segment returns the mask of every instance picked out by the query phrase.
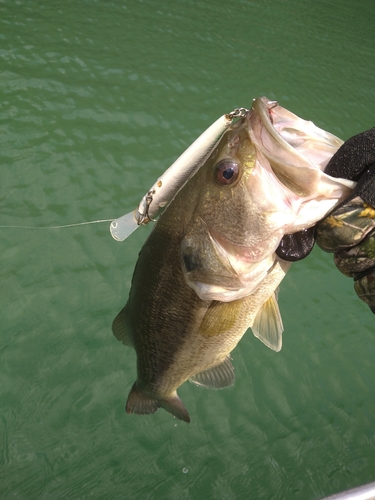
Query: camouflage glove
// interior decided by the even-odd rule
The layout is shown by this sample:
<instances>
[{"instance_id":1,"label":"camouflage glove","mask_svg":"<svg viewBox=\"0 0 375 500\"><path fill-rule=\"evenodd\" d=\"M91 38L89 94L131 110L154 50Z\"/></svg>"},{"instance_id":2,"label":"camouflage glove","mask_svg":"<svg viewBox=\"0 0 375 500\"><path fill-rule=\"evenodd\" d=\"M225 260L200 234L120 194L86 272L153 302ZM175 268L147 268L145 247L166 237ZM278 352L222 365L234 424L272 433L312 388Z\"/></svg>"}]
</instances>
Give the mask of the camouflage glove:
<instances>
[{"instance_id":1,"label":"camouflage glove","mask_svg":"<svg viewBox=\"0 0 375 500\"><path fill-rule=\"evenodd\" d=\"M347 276L353 277L355 290L359 297L368 304L371 309L375 313L375 166L375 127L351 138L340 148L327 165L325 172L333 177L340 177L354 180L358 183L351 196L335 208L324 220L319 222L316 227L293 234L284 236L276 252L281 259L292 261L299 260L307 256L312 249L315 241L325 251L335 253L334 261L339 270Z\"/></svg>"}]
</instances>

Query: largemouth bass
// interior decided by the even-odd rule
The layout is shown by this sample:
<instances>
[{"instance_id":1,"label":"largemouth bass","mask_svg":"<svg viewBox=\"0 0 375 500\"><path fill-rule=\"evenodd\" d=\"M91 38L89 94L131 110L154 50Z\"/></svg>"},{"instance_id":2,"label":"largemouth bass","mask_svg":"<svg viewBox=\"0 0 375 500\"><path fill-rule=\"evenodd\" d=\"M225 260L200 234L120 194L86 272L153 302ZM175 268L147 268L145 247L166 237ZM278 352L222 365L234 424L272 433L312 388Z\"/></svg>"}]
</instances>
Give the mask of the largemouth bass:
<instances>
[{"instance_id":1,"label":"largemouth bass","mask_svg":"<svg viewBox=\"0 0 375 500\"><path fill-rule=\"evenodd\" d=\"M277 302L277 290L290 265L274 253L283 236L312 226L319 220L339 201L349 194L355 183L342 179L332 178L324 173L324 167L343 142L264 97L254 100L251 110L230 126L210 156L167 206L140 252L134 273L128 301L113 322L113 334L125 344L134 348L137 355L137 378L129 394L126 406L127 413L149 414L161 407L188 423L191 419L176 390L187 380L206 388L220 389L233 385L234 371L229 355L248 328L269 347L277 351L281 350L283 326Z\"/></svg>"}]
</instances>

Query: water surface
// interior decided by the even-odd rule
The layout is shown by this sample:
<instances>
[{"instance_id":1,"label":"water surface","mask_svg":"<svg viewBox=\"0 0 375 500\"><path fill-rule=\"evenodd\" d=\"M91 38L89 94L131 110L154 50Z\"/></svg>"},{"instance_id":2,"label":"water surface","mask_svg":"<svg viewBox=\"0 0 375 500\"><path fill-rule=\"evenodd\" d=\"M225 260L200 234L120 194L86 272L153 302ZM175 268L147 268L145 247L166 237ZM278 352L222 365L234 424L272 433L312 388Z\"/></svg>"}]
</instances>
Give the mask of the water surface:
<instances>
[{"instance_id":1,"label":"water surface","mask_svg":"<svg viewBox=\"0 0 375 500\"><path fill-rule=\"evenodd\" d=\"M235 387L224 391L206 391L187 383L179 391L193 420L189 426L163 411L148 417L126 416L123 405L135 377L135 353L115 341L109 325L126 300L137 255L149 229L141 229L122 245L110 238L108 223L55 230L1 229L0 444L0 498L5 499L278 499L315 499L375 479L374 316L354 295L351 281L334 269L331 256L316 249L307 260L294 265L281 286L280 303L285 329L282 352L272 353L248 331L233 354L236 377ZM154 180L214 119L238 106L250 107L253 97L265 95L303 117L345 139L374 125L375 100L374 39L375 14L373 1L221 0L110 1L4 0L0 2L1 225L50 226L117 217L134 208Z\"/></svg>"}]
</instances>

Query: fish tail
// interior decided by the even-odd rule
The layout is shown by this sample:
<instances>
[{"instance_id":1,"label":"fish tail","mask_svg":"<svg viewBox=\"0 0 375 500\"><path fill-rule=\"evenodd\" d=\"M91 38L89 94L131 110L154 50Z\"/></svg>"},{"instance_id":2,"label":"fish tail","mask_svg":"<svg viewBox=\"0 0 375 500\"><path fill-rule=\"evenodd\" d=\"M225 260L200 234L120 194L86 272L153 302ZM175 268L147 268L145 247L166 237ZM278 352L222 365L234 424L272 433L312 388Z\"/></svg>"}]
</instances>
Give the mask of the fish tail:
<instances>
[{"instance_id":1,"label":"fish tail","mask_svg":"<svg viewBox=\"0 0 375 500\"><path fill-rule=\"evenodd\" d=\"M141 414L150 414L156 412L160 406L182 421L190 422L190 417L182 401L177 394L177 391L171 398L160 399L152 398L144 394L142 391L137 388L137 383L135 382L129 394L126 406L126 411L129 415L130 413Z\"/></svg>"},{"instance_id":2,"label":"fish tail","mask_svg":"<svg viewBox=\"0 0 375 500\"><path fill-rule=\"evenodd\" d=\"M126 412L129 414L133 413L138 414L150 414L156 412L160 406L157 400L149 397L141 392L137 387L136 381L133 385L128 397L126 405Z\"/></svg>"}]
</instances>

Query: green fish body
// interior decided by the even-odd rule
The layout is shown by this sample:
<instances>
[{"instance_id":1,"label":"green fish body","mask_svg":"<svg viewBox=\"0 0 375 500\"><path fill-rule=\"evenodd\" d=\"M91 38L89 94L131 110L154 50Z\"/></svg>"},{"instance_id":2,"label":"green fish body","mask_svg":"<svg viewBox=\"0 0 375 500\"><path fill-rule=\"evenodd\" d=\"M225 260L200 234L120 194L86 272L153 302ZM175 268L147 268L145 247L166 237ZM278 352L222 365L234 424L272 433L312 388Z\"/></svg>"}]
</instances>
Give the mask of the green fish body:
<instances>
[{"instance_id":1,"label":"green fish body","mask_svg":"<svg viewBox=\"0 0 375 500\"><path fill-rule=\"evenodd\" d=\"M178 387L188 380L207 388L221 389L234 384L234 372L229 355L248 328L269 347L277 351L281 349L282 322L277 303L277 290L290 265L276 256L275 251L283 235L313 224L323 216L319 213L309 214L308 203L313 202L312 210L316 211L316 198L331 200L330 206L323 209L324 213L341 197L347 194L349 188L339 186L340 180L321 179L323 167L311 169L307 161L301 166L300 155L267 121L277 121L277 115L272 119L269 102L265 98L254 104L251 113L231 127L207 161L180 191L164 211L141 250L135 269L128 301L113 322L113 334L125 344L134 348L137 356L137 378L130 392L126 406L127 413L149 414L162 407L178 418L190 422L190 417L177 393ZM326 153L327 161L341 143L335 138L337 142ZM324 137L324 149L329 141ZM323 141L319 135L317 144Z\"/></svg>"}]
</instances>

